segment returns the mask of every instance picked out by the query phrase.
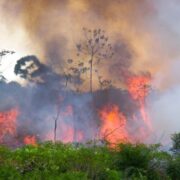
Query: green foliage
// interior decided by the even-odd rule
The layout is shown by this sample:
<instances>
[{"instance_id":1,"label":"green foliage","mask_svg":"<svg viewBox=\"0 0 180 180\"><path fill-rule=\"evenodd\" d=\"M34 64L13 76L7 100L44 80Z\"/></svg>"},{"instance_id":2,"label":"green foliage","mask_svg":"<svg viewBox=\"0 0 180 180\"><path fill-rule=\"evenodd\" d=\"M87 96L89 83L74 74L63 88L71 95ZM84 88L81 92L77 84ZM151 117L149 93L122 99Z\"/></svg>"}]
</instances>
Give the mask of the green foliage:
<instances>
[{"instance_id":1,"label":"green foliage","mask_svg":"<svg viewBox=\"0 0 180 180\"><path fill-rule=\"evenodd\" d=\"M108 180L119 180L123 178L123 173L121 171L111 170L107 169L106 171L106 175L105 179Z\"/></svg>"},{"instance_id":2,"label":"green foliage","mask_svg":"<svg viewBox=\"0 0 180 180\"><path fill-rule=\"evenodd\" d=\"M159 150L159 145L157 144L149 146L142 144L134 144L136 145L128 144L120 144L117 150L116 157L114 161L115 163L115 167L119 170L123 170L124 172L124 177L134 179L143 179L141 180L148 179L167 179L169 178L166 171L167 169L168 164L171 159L171 155L166 152L160 151Z\"/></svg>"},{"instance_id":3,"label":"green foliage","mask_svg":"<svg viewBox=\"0 0 180 180\"><path fill-rule=\"evenodd\" d=\"M151 154L151 149L146 146L142 144L133 145L131 144L120 144L119 147L119 153L117 155L116 162L117 160L116 164L119 169L123 169L125 170L130 167L132 167L131 170L134 167L141 169L146 169L148 165L148 164L152 157Z\"/></svg>"},{"instance_id":4,"label":"green foliage","mask_svg":"<svg viewBox=\"0 0 180 180\"><path fill-rule=\"evenodd\" d=\"M156 179L158 180L165 179L163 180L169 179L169 177L167 173L167 171L168 165L172 158L171 155L166 152L160 151L154 151L153 154L153 159L149 162L147 174L148 179L152 180Z\"/></svg>"},{"instance_id":5,"label":"green foliage","mask_svg":"<svg viewBox=\"0 0 180 180\"><path fill-rule=\"evenodd\" d=\"M173 145L172 150L176 152L177 153L179 153L180 151L180 133L176 133L174 134L173 134L171 138L173 143Z\"/></svg>"},{"instance_id":6,"label":"green foliage","mask_svg":"<svg viewBox=\"0 0 180 180\"><path fill-rule=\"evenodd\" d=\"M35 146L26 146L11 150L2 146L0 148L0 179L12 179L27 180L31 179L34 180L38 179L49 180L86 180L90 179L101 180L118 180L122 179L143 180L157 180L165 179L170 180L179 179L180 175L180 156L171 154L159 150L157 145L149 146L142 144L138 144L134 145L130 144L120 144L118 148L112 149L107 146L94 146L78 144L67 144L46 142Z\"/></svg>"},{"instance_id":7,"label":"green foliage","mask_svg":"<svg viewBox=\"0 0 180 180\"><path fill-rule=\"evenodd\" d=\"M168 169L167 170L169 175L173 180L177 180L180 179L180 155L178 155L174 157L170 162L168 166Z\"/></svg>"}]
</instances>

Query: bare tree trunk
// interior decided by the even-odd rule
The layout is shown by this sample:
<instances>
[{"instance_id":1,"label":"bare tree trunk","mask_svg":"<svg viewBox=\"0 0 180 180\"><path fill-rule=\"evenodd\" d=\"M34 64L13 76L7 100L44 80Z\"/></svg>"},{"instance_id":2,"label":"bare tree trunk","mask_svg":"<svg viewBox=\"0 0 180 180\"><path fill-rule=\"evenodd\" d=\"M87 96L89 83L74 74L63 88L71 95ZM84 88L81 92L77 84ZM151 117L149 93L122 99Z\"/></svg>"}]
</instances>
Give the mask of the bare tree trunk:
<instances>
[{"instance_id":1,"label":"bare tree trunk","mask_svg":"<svg viewBox=\"0 0 180 180\"><path fill-rule=\"evenodd\" d=\"M59 117L60 111L58 106L58 110L57 115L54 120L55 120L54 123L55 123L54 126L54 143L56 143L56 139L57 131L57 122Z\"/></svg>"},{"instance_id":2,"label":"bare tree trunk","mask_svg":"<svg viewBox=\"0 0 180 180\"><path fill-rule=\"evenodd\" d=\"M90 90L91 94L93 90L92 87L92 80L93 72L92 74L93 69L92 60L91 60L90 73Z\"/></svg>"},{"instance_id":3,"label":"bare tree trunk","mask_svg":"<svg viewBox=\"0 0 180 180\"><path fill-rule=\"evenodd\" d=\"M92 83L93 79L92 81L93 77L93 61L94 53L92 48L91 58L90 63L90 90L91 94L93 91L93 81Z\"/></svg>"},{"instance_id":4,"label":"bare tree trunk","mask_svg":"<svg viewBox=\"0 0 180 180\"><path fill-rule=\"evenodd\" d=\"M57 125L57 119L55 119L54 132L54 144L56 141L56 137Z\"/></svg>"},{"instance_id":5,"label":"bare tree trunk","mask_svg":"<svg viewBox=\"0 0 180 180\"><path fill-rule=\"evenodd\" d=\"M68 78L66 77L65 87L67 87L68 83Z\"/></svg>"}]
</instances>

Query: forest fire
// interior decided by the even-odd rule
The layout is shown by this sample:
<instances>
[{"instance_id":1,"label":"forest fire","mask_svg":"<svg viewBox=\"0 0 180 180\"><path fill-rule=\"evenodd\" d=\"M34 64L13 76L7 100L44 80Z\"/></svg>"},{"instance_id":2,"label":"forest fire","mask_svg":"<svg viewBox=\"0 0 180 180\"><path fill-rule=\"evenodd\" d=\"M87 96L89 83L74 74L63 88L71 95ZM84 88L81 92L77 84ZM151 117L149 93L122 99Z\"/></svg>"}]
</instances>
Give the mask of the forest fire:
<instances>
[{"instance_id":1,"label":"forest fire","mask_svg":"<svg viewBox=\"0 0 180 180\"><path fill-rule=\"evenodd\" d=\"M34 136L27 135L24 139L24 144L29 145L34 145L35 147L36 143L36 137Z\"/></svg>"},{"instance_id":2,"label":"forest fire","mask_svg":"<svg viewBox=\"0 0 180 180\"><path fill-rule=\"evenodd\" d=\"M45 140L52 140L56 141L55 135L56 133L57 139L57 140L62 142L64 143L81 142L83 141L83 132L79 130L76 130L71 121L70 121L73 117L73 107L71 105L67 105L69 106L65 107L64 111L60 110L62 111L58 112L57 120L58 120L57 124L57 128L53 133L52 129L45 137Z\"/></svg>"},{"instance_id":3,"label":"forest fire","mask_svg":"<svg viewBox=\"0 0 180 180\"><path fill-rule=\"evenodd\" d=\"M112 144L113 144L125 142L131 141L130 140L126 127L127 129L127 122L126 118L120 111L118 106L114 105L110 106L105 106L99 113L101 120L102 126L101 124L100 131L101 138L106 140Z\"/></svg>"},{"instance_id":4,"label":"forest fire","mask_svg":"<svg viewBox=\"0 0 180 180\"><path fill-rule=\"evenodd\" d=\"M151 78L149 76L145 76L141 75L143 76L135 76L128 79L127 83L127 87L129 92L134 100L135 100L139 103L140 111L142 118L144 121L144 122L149 129L150 130L152 130L152 127L149 115L148 114L146 111L145 106L145 100L148 95L149 91L150 84Z\"/></svg>"},{"instance_id":5,"label":"forest fire","mask_svg":"<svg viewBox=\"0 0 180 180\"><path fill-rule=\"evenodd\" d=\"M58 131L59 131L58 136L58 140L59 140L65 143L80 142L84 141L83 140L83 133L81 131L75 130L75 128L71 125L66 124L65 122L61 121L61 123L60 123Z\"/></svg>"},{"instance_id":6,"label":"forest fire","mask_svg":"<svg viewBox=\"0 0 180 180\"><path fill-rule=\"evenodd\" d=\"M150 119L146 109L146 105L145 100L149 93L149 89L151 81L151 77L146 74L137 75L133 75L126 66L126 72L119 86L113 86L112 81L98 76L99 82L94 83L100 83L100 88L95 89L93 85L93 64L91 58L91 68L86 67L86 63L80 62L77 67L72 64L73 60L69 58L67 62L69 67L64 70L68 72L57 73L54 69L43 63L34 55L21 57L16 63L14 69L14 73L27 81L27 85L22 86L17 82L11 82L1 81L0 85L2 98L2 109L7 109L7 105L13 107L19 107L17 112L16 108L9 111L0 113L0 125L1 129L0 136L0 143L6 143L9 138L16 143L16 146L27 144L35 145L43 141L50 140L55 142L60 141L66 143L78 142L83 143L93 139L97 137L107 141L111 144L129 142L134 143L138 141L144 142L145 138L152 132L152 127ZM93 58L100 54L102 58L113 58L112 46L108 43L108 38L104 36L104 32L100 29L92 31L85 29L85 33L90 34L94 38L93 43L97 51L99 48L99 37L106 48L106 56L100 53L94 54ZM90 89L82 89L86 88L83 84L85 80L81 77L90 70L89 83ZM82 53L81 45L77 45L79 53ZM92 52L92 44L88 46ZM92 43L90 39L88 43ZM121 85L126 88L124 90ZM28 98L25 101L24 97ZM121 66L124 66L122 62Z\"/></svg>"},{"instance_id":7,"label":"forest fire","mask_svg":"<svg viewBox=\"0 0 180 180\"><path fill-rule=\"evenodd\" d=\"M86 102L82 107L78 108L78 104L73 102L71 98L69 102L66 101L66 95L58 106L54 103L52 112L47 112L47 109L39 111L40 113L34 109L31 115L24 107L11 109L11 110L0 113L0 143L4 143L9 145L8 139L15 140L17 146L24 144L36 145L40 141L50 140L55 141L60 141L66 143L78 142L83 143L90 139L94 139L96 132L101 139L107 140L110 144L114 144L128 142L134 143L138 141L143 141L152 130L151 122L145 107L145 100L149 92L150 77L146 76L135 76L128 79L127 84L127 95L130 100L128 103L121 101L109 103L108 99L104 103L101 99L101 105L96 107L97 111L91 110L93 102L91 98L90 105ZM78 95L78 103L82 103L84 100L81 95ZM93 125L91 118L94 117L96 124ZM98 98L104 96L101 90ZM128 108L132 108L128 116ZM121 91L118 89L118 96L120 96ZM47 114L44 117L43 113ZM137 116L139 112L140 116ZM29 120L26 120L28 116Z\"/></svg>"},{"instance_id":8,"label":"forest fire","mask_svg":"<svg viewBox=\"0 0 180 180\"><path fill-rule=\"evenodd\" d=\"M8 139L10 135L11 138L12 137L16 136L17 131L16 130L17 123L16 121L19 113L17 109L15 108L16 109L12 109L8 111L2 112L0 112L0 143L2 143Z\"/></svg>"},{"instance_id":9,"label":"forest fire","mask_svg":"<svg viewBox=\"0 0 180 180\"><path fill-rule=\"evenodd\" d=\"M8 111L2 112L0 112L0 143L4 143L7 144L11 146L11 139L16 139L18 135L18 115L20 114L18 109L16 108L15 108ZM27 144L36 145L36 140L35 136L34 136L26 135L23 140L23 144ZM20 142L12 142L14 143L12 144L17 143L16 145L20 144Z\"/></svg>"},{"instance_id":10,"label":"forest fire","mask_svg":"<svg viewBox=\"0 0 180 180\"><path fill-rule=\"evenodd\" d=\"M57 110L53 111L52 116L49 121L45 122L45 126L49 127L44 130L40 129L36 129L39 122L37 117L31 114L30 120L26 121L27 115L24 116L24 111L23 107L19 108L15 108L8 111L2 112L0 114L0 143L10 144L12 143L7 143L7 139L14 139L17 146L23 144L32 145L36 145L40 141L52 140L53 141L60 141L66 143L78 142L82 143L94 138L96 132L100 138L108 141L112 145L119 143L129 142L134 143L138 141L143 141L147 136L147 134L151 132L152 128L149 116L145 108L145 99L149 92L149 88L150 78L145 76L136 76L128 79L127 87L129 94L128 96L139 106L137 110L140 114L140 120L138 115L133 113L133 112L129 115L125 112L129 109L124 110L120 106L124 107L125 102L116 103L112 103L104 102L101 106L97 107L97 113L93 116L97 119L94 121L98 124L92 127L90 131L92 124L87 114L90 110L89 106L86 113L84 113L82 108L87 108L83 107L77 110L77 104L70 105L65 100L66 96L59 105L52 106ZM54 120L56 121L56 129L53 128L54 124ZM42 118L42 122L46 119L46 117ZM129 104L129 107L134 106L133 104ZM82 117L82 121L80 124L79 121ZM23 124L22 122L21 118L23 119ZM96 113L95 111L91 113ZM36 118L33 120L34 116Z\"/></svg>"}]
</instances>

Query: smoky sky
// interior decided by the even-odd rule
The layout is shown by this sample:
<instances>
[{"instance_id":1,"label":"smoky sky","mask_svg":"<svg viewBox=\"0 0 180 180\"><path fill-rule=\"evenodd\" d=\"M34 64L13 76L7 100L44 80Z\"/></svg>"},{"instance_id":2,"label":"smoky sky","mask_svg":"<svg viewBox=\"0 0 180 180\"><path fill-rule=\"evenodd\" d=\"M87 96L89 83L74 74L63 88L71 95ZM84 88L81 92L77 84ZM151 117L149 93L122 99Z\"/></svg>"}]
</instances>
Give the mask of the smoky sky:
<instances>
[{"instance_id":1,"label":"smoky sky","mask_svg":"<svg viewBox=\"0 0 180 180\"><path fill-rule=\"evenodd\" d=\"M104 29L111 40L116 54L115 59L105 62L101 67L102 73L106 78L115 79L117 85L122 82L122 76L128 76L132 71L132 74L138 74L142 72L150 72L153 80L151 85L162 94L156 102L156 100L150 103L151 110L156 108L156 114L154 118L156 122L163 122L164 112L160 109L163 107L169 107L169 103L175 98L170 95L173 88L177 99L179 95L179 79L180 75L178 69L180 58L179 50L180 46L180 28L179 17L180 13L178 0L151 0L119 0L105 1L101 0L97 1L79 0L76 1L72 0L65 1L51 0L39 0L35 1L31 0L17 0L13 1L7 0L0 1L0 18L1 22L0 29L1 48L11 49L22 52L27 55L34 54L40 58L41 62L51 67L56 73L61 74L64 61L69 58L76 59L75 45L82 37L82 27L92 28L90 29L99 28ZM172 110L168 119L166 122L170 122L172 117L173 122L178 122L179 113ZM171 103L175 110L179 103ZM171 133L176 128L173 124Z\"/></svg>"},{"instance_id":2,"label":"smoky sky","mask_svg":"<svg viewBox=\"0 0 180 180\"><path fill-rule=\"evenodd\" d=\"M56 64L57 71L61 71L61 67L65 59L74 58L75 45L82 37L82 27L92 28L100 28L105 29L113 44L119 43L123 38L130 50L133 50L131 70L135 72L144 71L149 71L158 79L159 73L168 72L173 63L179 59L180 33L178 19L180 13L178 8L179 4L178 0L169 1L155 0L151 1L145 0L133 0L93 1L80 0L76 1L69 0L67 1L63 1L51 0L53 1L41 0L34 1L30 0L25 1L19 0L12 1L1 1L1 18L2 26L1 30L3 35L1 38L4 43L0 46L3 48L15 46L15 50L26 52L26 54L36 54L42 61L52 65ZM171 80L175 77L172 77L166 82L166 76L163 76L157 87L160 89L168 88L168 86L173 86L174 82ZM10 38L14 40L12 45ZM108 70L107 70L106 73L108 77ZM118 54L122 54L120 50Z\"/></svg>"}]
</instances>

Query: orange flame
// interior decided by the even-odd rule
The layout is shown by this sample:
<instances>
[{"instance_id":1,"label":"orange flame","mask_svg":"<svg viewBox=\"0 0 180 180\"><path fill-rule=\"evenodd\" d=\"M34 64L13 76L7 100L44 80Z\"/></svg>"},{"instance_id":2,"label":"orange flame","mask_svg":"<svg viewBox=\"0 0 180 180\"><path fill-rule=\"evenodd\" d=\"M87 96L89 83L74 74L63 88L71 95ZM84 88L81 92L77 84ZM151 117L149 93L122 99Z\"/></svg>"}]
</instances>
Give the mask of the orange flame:
<instances>
[{"instance_id":1,"label":"orange flame","mask_svg":"<svg viewBox=\"0 0 180 180\"><path fill-rule=\"evenodd\" d=\"M151 78L147 76L135 76L128 79L127 84L128 90L131 95L133 99L139 102L140 110L140 111L142 118L149 129L152 130L152 127L149 115L148 114L146 111L145 106L145 100L149 92L149 89Z\"/></svg>"},{"instance_id":2,"label":"orange flame","mask_svg":"<svg viewBox=\"0 0 180 180\"><path fill-rule=\"evenodd\" d=\"M0 142L3 142L4 137L7 136L15 136L16 134L16 121L19 113L17 109L13 109L8 111L2 112L0 112Z\"/></svg>"},{"instance_id":3,"label":"orange flame","mask_svg":"<svg viewBox=\"0 0 180 180\"><path fill-rule=\"evenodd\" d=\"M36 143L36 137L35 136L31 136L29 135L25 137L24 140L24 144L29 145L34 145L35 147Z\"/></svg>"},{"instance_id":4,"label":"orange flame","mask_svg":"<svg viewBox=\"0 0 180 180\"><path fill-rule=\"evenodd\" d=\"M105 139L112 144L125 142L130 141L130 139L128 133L126 129L126 120L125 116L121 113L118 106L114 105L112 106L105 106L99 113L102 124L100 128L100 133L101 137Z\"/></svg>"},{"instance_id":5,"label":"orange flame","mask_svg":"<svg viewBox=\"0 0 180 180\"><path fill-rule=\"evenodd\" d=\"M135 100L141 101L143 102L148 94L149 90L150 78L146 76L135 76L130 78L129 78L127 83L128 89L128 90L132 96Z\"/></svg>"}]
</instances>

